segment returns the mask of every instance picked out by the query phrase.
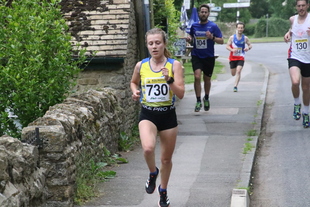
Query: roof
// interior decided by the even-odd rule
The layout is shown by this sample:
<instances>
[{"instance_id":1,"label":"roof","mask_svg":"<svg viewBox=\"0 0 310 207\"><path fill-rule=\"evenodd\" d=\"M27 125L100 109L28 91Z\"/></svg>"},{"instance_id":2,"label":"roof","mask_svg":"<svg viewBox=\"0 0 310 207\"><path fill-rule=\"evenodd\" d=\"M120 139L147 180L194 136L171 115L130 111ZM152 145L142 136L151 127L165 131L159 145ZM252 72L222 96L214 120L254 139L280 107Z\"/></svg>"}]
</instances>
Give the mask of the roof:
<instances>
[{"instance_id":1,"label":"roof","mask_svg":"<svg viewBox=\"0 0 310 207\"><path fill-rule=\"evenodd\" d=\"M131 8L130 0L111 0L107 1L93 0L63 0L61 4L64 16L68 23L72 37L72 44L75 46L79 45L87 50L88 55L96 53L95 57L125 57L127 49L129 18Z\"/></svg>"}]
</instances>

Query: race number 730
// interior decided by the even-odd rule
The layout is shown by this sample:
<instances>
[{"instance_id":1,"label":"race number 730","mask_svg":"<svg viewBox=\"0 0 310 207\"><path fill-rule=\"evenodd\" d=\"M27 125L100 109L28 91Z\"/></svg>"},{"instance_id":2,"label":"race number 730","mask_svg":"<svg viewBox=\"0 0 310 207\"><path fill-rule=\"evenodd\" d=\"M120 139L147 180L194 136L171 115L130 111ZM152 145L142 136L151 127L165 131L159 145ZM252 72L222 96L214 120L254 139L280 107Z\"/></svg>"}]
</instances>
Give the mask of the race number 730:
<instances>
[{"instance_id":1,"label":"race number 730","mask_svg":"<svg viewBox=\"0 0 310 207\"><path fill-rule=\"evenodd\" d=\"M157 83L155 84L146 84L145 91L146 89L146 101L149 102L162 102L169 101L169 88L168 84L164 83Z\"/></svg>"},{"instance_id":2,"label":"race number 730","mask_svg":"<svg viewBox=\"0 0 310 207\"><path fill-rule=\"evenodd\" d=\"M167 84L148 84L147 86L146 84L147 95L150 96L163 96L167 95L169 90Z\"/></svg>"}]
</instances>

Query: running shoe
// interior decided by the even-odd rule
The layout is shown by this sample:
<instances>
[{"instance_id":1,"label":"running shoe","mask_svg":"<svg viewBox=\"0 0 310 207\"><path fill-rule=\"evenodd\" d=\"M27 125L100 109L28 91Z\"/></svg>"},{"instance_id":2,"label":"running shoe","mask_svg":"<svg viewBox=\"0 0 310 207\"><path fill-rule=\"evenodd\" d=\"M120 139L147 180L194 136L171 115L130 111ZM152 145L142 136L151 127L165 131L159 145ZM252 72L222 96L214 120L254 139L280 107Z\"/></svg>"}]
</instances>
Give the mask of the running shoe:
<instances>
[{"instance_id":1,"label":"running shoe","mask_svg":"<svg viewBox=\"0 0 310 207\"><path fill-rule=\"evenodd\" d=\"M308 128L309 126L309 115L307 114L303 114L303 124L304 128Z\"/></svg>"},{"instance_id":2,"label":"running shoe","mask_svg":"<svg viewBox=\"0 0 310 207\"><path fill-rule=\"evenodd\" d=\"M156 181L158 174L159 170L156 166L157 173L156 175L150 174L149 177L146 182L145 189L148 194L152 194L154 191L156 187Z\"/></svg>"},{"instance_id":3,"label":"running shoe","mask_svg":"<svg viewBox=\"0 0 310 207\"><path fill-rule=\"evenodd\" d=\"M294 104L294 108L293 117L295 120L299 120L301 117L300 108L301 110L301 104Z\"/></svg>"},{"instance_id":4,"label":"running shoe","mask_svg":"<svg viewBox=\"0 0 310 207\"><path fill-rule=\"evenodd\" d=\"M160 196L160 201L159 199L158 206L161 207L168 207L170 206L170 202L168 197L167 195L167 191L162 191L161 193L160 189L160 185L158 188L158 192Z\"/></svg>"},{"instance_id":5,"label":"running shoe","mask_svg":"<svg viewBox=\"0 0 310 207\"><path fill-rule=\"evenodd\" d=\"M238 91L237 87L234 87L233 90L234 92L238 92Z\"/></svg>"},{"instance_id":6,"label":"running shoe","mask_svg":"<svg viewBox=\"0 0 310 207\"><path fill-rule=\"evenodd\" d=\"M208 99L207 101L204 97L203 99L204 105L204 109L205 111L209 111L210 105L210 103Z\"/></svg>"},{"instance_id":7,"label":"running shoe","mask_svg":"<svg viewBox=\"0 0 310 207\"><path fill-rule=\"evenodd\" d=\"M197 102L195 106L195 112L199 112L202 107L202 103L201 102Z\"/></svg>"}]
</instances>

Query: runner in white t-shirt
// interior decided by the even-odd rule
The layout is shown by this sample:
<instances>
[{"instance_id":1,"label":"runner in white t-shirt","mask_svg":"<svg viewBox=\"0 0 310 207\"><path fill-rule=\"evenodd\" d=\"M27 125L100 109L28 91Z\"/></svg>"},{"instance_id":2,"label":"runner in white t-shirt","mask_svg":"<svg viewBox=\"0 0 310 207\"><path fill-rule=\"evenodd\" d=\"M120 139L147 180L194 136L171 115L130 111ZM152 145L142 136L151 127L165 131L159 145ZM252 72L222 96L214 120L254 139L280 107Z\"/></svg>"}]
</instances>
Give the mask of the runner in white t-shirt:
<instances>
[{"instance_id":1,"label":"runner in white t-shirt","mask_svg":"<svg viewBox=\"0 0 310 207\"><path fill-rule=\"evenodd\" d=\"M304 128L309 128L309 113L310 91L310 50L309 46L310 24L310 16L308 13L309 4L308 0L296 0L296 9L299 14L290 17L291 27L289 31L285 34L284 38L285 42L290 42L291 44L288 53L288 59L289 71L291 79L292 85L292 92L294 99L294 108L293 117L295 120L299 120L301 116L301 102L299 98L300 90L299 92L300 78L301 77L302 92L303 106L302 112L303 120L303 124Z\"/></svg>"}]
</instances>

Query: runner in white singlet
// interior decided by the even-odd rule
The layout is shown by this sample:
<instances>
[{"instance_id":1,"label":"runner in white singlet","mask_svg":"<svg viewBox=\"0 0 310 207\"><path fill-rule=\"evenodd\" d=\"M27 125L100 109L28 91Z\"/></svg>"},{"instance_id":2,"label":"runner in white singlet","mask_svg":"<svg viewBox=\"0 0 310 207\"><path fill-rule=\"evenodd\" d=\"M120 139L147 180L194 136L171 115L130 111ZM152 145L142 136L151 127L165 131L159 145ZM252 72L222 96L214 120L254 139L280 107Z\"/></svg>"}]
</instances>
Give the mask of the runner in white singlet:
<instances>
[{"instance_id":1,"label":"runner in white singlet","mask_svg":"<svg viewBox=\"0 0 310 207\"><path fill-rule=\"evenodd\" d=\"M294 103L293 118L298 121L301 117L301 102L299 97L300 95L300 80L301 78L302 92L302 98L303 106L302 110L303 124L304 128L309 128L309 113L310 91L310 47L309 43L310 27L310 16L308 13L309 4L308 0L296 0L296 9L299 14L290 17L291 27L289 31L284 35L284 41L291 43L288 53L288 59L289 71L291 79L292 84L292 88L291 88L294 99Z\"/></svg>"}]
</instances>

